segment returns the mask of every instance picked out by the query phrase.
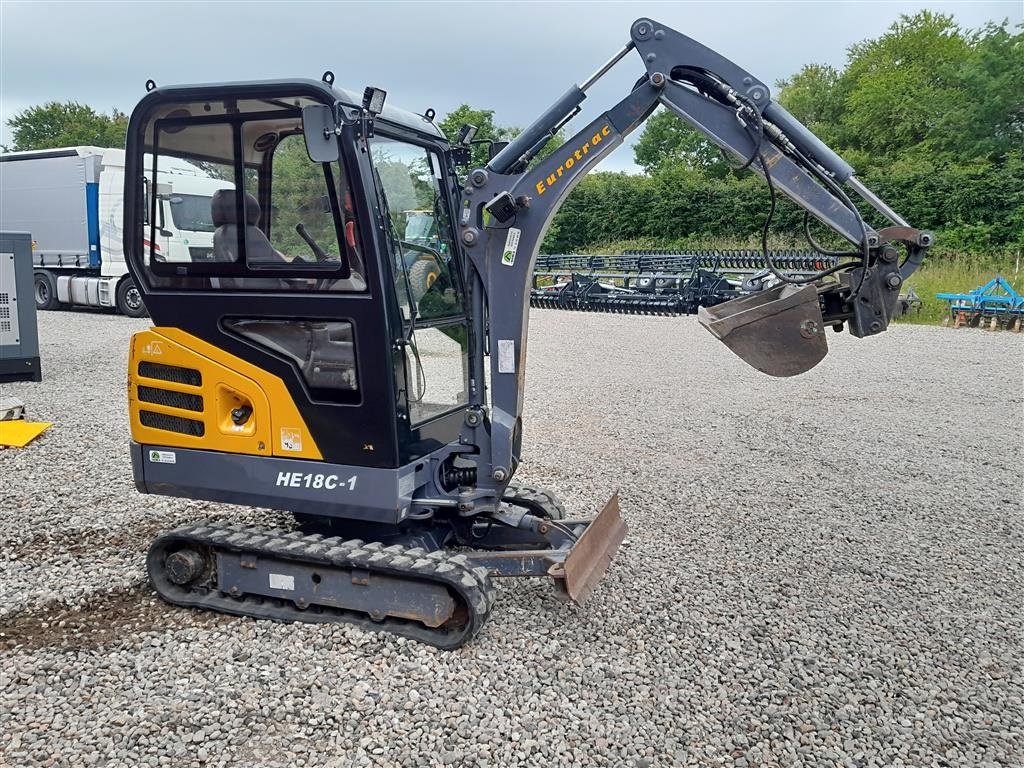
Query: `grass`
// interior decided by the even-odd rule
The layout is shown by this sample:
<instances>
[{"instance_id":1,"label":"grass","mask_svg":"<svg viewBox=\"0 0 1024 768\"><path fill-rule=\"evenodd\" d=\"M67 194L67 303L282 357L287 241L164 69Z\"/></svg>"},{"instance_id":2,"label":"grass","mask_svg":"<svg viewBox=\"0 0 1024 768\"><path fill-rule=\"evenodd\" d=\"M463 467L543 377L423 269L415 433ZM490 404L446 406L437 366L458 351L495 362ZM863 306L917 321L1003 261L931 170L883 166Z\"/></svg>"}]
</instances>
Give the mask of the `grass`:
<instances>
[{"instance_id":1,"label":"grass","mask_svg":"<svg viewBox=\"0 0 1024 768\"><path fill-rule=\"evenodd\" d=\"M939 325L948 312L947 302L934 298L938 292L966 292L983 285L998 275L1004 277L1017 292L1024 293L1024 252L1003 250L980 254L946 251L936 247L921 267L909 279L906 285L913 288L924 303L919 313L913 311L899 322ZM646 239L619 241L586 249L587 253L602 254L616 254L628 249L713 250L761 250L759 238L719 240L711 241L693 238L673 241L661 242ZM806 244L778 238L769 241L769 248L806 250Z\"/></svg>"}]
</instances>

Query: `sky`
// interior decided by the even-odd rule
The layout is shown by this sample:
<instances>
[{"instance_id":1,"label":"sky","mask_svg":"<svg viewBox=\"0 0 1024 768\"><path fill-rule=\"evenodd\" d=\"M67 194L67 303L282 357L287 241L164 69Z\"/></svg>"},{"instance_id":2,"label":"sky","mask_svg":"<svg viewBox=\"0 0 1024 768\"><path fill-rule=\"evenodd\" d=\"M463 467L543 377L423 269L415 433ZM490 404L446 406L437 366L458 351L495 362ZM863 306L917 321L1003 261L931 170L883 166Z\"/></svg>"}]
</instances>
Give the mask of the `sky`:
<instances>
[{"instance_id":1,"label":"sky","mask_svg":"<svg viewBox=\"0 0 1024 768\"><path fill-rule=\"evenodd\" d=\"M812 62L843 67L850 44L880 35L897 17L926 8L953 15L961 26L974 29L990 21L1022 22L1022 0L976 0L972 2L555 2L253 2L23 2L0 0L0 144L11 141L6 121L19 110L48 101L76 100L102 111L130 111L143 95L148 78L161 85L237 80L318 77L330 68L338 85L359 92L369 83L386 89L390 103L420 114L431 107L441 116L462 103L495 110L496 123L526 126L573 83L580 83L628 41L631 22L644 15L712 47L770 85ZM644 68L633 52L589 91L581 113L568 127L580 128L625 96ZM601 163L601 170L636 170L629 141Z\"/></svg>"}]
</instances>

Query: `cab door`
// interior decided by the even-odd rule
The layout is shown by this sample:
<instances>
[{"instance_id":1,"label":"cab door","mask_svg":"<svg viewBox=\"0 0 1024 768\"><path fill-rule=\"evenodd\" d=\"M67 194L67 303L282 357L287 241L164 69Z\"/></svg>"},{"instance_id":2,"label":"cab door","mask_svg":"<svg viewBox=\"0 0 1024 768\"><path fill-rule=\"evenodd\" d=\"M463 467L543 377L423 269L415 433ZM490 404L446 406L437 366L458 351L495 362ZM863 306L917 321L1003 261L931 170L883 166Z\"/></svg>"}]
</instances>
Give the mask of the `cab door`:
<instances>
[{"instance_id":1,"label":"cab door","mask_svg":"<svg viewBox=\"0 0 1024 768\"><path fill-rule=\"evenodd\" d=\"M441 148L435 144L379 123L374 137L368 141L388 254L387 260L402 329L403 353L395 374L400 410L399 436L401 454L407 462L438 447L458 439L469 398L469 333L463 275L454 238L448 179ZM431 217L431 225L425 228L423 218ZM431 238L422 237L425 229L431 232Z\"/></svg>"}]
</instances>

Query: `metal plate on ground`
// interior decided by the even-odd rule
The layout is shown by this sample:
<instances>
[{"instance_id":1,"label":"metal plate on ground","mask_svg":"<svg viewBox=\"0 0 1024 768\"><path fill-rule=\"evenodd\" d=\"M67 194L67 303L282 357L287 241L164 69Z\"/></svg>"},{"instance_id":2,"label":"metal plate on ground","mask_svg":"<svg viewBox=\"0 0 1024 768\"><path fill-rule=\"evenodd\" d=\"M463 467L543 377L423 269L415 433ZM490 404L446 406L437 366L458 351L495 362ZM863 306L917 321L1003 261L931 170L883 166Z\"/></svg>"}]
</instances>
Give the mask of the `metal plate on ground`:
<instances>
[{"instance_id":1,"label":"metal plate on ground","mask_svg":"<svg viewBox=\"0 0 1024 768\"><path fill-rule=\"evenodd\" d=\"M570 599L579 604L584 603L605 573L626 535L627 527L620 514L618 499L618 491L609 500L598 516L593 520L573 547L561 568L565 591Z\"/></svg>"}]
</instances>

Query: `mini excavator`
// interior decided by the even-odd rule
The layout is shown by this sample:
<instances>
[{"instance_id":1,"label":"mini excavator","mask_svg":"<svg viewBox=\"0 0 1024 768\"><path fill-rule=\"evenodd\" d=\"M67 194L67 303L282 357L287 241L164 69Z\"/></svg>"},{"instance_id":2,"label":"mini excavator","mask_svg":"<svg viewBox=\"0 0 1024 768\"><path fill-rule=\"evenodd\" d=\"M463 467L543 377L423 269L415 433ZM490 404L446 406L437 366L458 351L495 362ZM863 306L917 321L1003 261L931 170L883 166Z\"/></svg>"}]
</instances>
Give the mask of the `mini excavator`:
<instances>
[{"instance_id":1,"label":"mini excavator","mask_svg":"<svg viewBox=\"0 0 1024 768\"><path fill-rule=\"evenodd\" d=\"M553 492L513 481L520 461L531 277L538 248L552 217L575 184L661 105L765 180L772 205L784 193L818 221L850 243L846 251L818 249L833 258L826 270L795 276L775 267L776 286L700 311L698 321L744 360L769 375L788 376L806 371L826 356L828 328L861 337L881 333L894 316L900 286L923 260L933 236L913 228L855 177L853 169L780 105L763 82L721 55L656 21L642 17L631 26L629 42L581 85L573 85L511 143L492 143L485 167L468 166L475 129L467 125L451 143L437 127L432 109L420 116L387 105L385 91L369 86L361 96L334 86L334 77L159 87L152 82L131 116L127 137L124 239L126 258L155 326L132 337L128 381L134 479L141 492L275 509L293 514L296 527L268 529L206 521L160 534L148 552L149 579L160 596L173 604L277 621L344 622L452 649L476 636L493 607L495 577L550 577L560 596L582 603L602 579L626 532L615 495L594 519L573 519ZM576 113L594 83L635 50L645 70L627 95L541 160L541 150ZM173 260L161 249L164 211L185 213L206 236ZM175 173L215 179L209 197L175 191ZM432 212L435 228L428 237L412 236L411 213ZM851 196L883 227L871 227Z\"/></svg>"}]
</instances>

